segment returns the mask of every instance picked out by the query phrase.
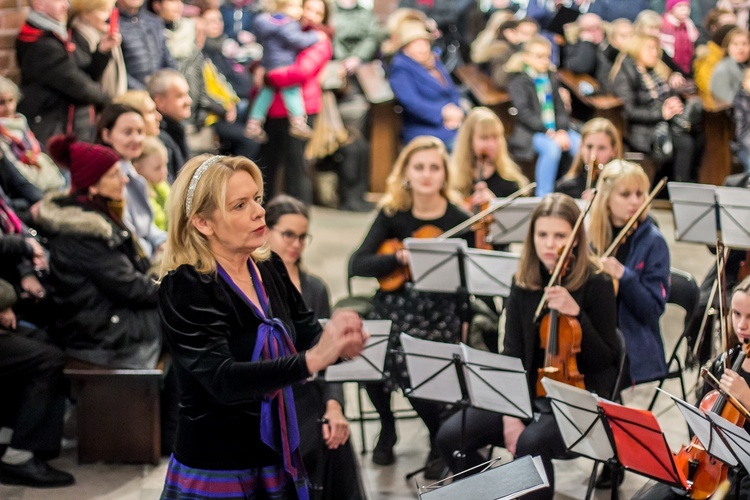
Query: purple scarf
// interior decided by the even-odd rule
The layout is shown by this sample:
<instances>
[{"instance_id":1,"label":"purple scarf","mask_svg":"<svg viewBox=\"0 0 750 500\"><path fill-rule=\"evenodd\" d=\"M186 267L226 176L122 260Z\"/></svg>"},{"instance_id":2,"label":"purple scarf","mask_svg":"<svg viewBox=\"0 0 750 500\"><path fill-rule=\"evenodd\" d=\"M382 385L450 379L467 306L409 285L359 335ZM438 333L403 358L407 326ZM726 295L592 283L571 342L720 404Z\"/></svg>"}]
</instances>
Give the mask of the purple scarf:
<instances>
[{"instance_id":1,"label":"purple scarf","mask_svg":"<svg viewBox=\"0 0 750 500\"><path fill-rule=\"evenodd\" d=\"M289 385L266 395L261 403L261 441L282 456L285 469L294 480L299 500L309 500L305 470L299 448L300 440L292 389ZM252 263L248 260L248 267L252 278L253 286L260 302L262 310L258 309L255 305L233 281L226 271L217 262L217 272L242 299L250 306L257 318L261 320L251 361L276 359L298 353L283 323L278 319L271 317L269 300Z\"/></svg>"}]
</instances>

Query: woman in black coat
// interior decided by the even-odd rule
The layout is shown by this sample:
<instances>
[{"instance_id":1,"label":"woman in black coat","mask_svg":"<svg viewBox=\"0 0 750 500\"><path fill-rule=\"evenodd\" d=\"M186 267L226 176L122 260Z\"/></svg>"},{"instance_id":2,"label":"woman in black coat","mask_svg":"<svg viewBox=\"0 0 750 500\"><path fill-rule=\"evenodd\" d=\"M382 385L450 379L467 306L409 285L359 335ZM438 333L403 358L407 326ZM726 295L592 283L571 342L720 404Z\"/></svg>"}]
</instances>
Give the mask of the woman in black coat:
<instances>
[{"instance_id":1,"label":"woman in black coat","mask_svg":"<svg viewBox=\"0 0 750 500\"><path fill-rule=\"evenodd\" d=\"M52 331L70 356L99 365L121 368L154 368L161 350L161 338L157 308L157 285L147 273L150 264L122 219L124 208L126 178L120 169L120 157L108 147L75 142L70 136L52 138L49 150L56 161L70 169L72 186L70 195L45 198L40 208L39 221L49 234L51 255L50 260L51 282L55 290L53 299L58 309Z\"/></svg>"}]
</instances>

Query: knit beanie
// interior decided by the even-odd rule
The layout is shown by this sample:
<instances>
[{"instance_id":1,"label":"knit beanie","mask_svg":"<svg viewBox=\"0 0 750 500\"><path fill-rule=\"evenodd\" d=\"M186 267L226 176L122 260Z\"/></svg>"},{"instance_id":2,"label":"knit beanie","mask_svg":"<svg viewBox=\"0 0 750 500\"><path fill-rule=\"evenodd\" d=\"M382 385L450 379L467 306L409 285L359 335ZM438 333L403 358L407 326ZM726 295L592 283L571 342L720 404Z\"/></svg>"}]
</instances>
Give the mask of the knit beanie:
<instances>
[{"instance_id":1,"label":"knit beanie","mask_svg":"<svg viewBox=\"0 0 750 500\"><path fill-rule=\"evenodd\" d=\"M689 0L666 0L665 8L664 12L670 12L674 7L680 3L689 3Z\"/></svg>"},{"instance_id":2,"label":"knit beanie","mask_svg":"<svg viewBox=\"0 0 750 500\"><path fill-rule=\"evenodd\" d=\"M57 163L69 169L71 178L71 192L85 190L99 181L102 177L116 162L120 161L119 155L110 147L77 141L73 135L58 135L51 138L48 145L49 153Z\"/></svg>"}]
</instances>

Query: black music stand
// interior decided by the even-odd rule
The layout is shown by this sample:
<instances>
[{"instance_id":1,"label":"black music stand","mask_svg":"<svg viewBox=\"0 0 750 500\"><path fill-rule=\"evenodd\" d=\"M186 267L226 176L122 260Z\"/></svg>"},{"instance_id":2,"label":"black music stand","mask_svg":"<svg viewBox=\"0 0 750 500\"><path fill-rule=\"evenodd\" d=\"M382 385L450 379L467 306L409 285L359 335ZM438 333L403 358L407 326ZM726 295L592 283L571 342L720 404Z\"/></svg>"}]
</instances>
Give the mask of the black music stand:
<instances>
[{"instance_id":1,"label":"black music stand","mask_svg":"<svg viewBox=\"0 0 750 500\"><path fill-rule=\"evenodd\" d=\"M746 471L750 472L750 434L743 428L735 425L718 415L709 411L706 415L718 429L720 434L732 453L742 465Z\"/></svg>"},{"instance_id":2,"label":"black music stand","mask_svg":"<svg viewBox=\"0 0 750 500\"><path fill-rule=\"evenodd\" d=\"M543 378L541 382L545 389L550 400L555 419L568 451L577 455L593 460L595 464L590 477L587 489L586 499L592 498L599 463L610 463L616 471L618 463L602 413L598 404L599 399L594 393L547 378ZM611 494L613 499L617 499L619 482L613 477Z\"/></svg>"},{"instance_id":3,"label":"black music stand","mask_svg":"<svg viewBox=\"0 0 750 500\"><path fill-rule=\"evenodd\" d=\"M520 361L516 358L480 351L465 345L449 344L418 339L402 333L400 339L409 375L411 388L404 391L408 397L453 404L462 411L462 419L458 451L456 456L460 470L464 470L465 460L465 451L464 442L466 419L466 411L472 406L522 418L531 418L533 414L526 379L526 374ZM508 391L500 391L497 387L507 387ZM406 476L409 480L416 473Z\"/></svg>"},{"instance_id":4,"label":"black music stand","mask_svg":"<svg viewBox=\"0 0 750 500\"><path fill-rule=\"evenodd\" d=\"M457 498L465 498L473 500L502 500L516 498L539 489L550 486L540 457L525 456L508 463L499 465L500 459L490 460L471 469L429 485L417 486L420 500L453 500ZM482 469L479 473L468 474L476 469Z\"/></svg>"}]
</instances>

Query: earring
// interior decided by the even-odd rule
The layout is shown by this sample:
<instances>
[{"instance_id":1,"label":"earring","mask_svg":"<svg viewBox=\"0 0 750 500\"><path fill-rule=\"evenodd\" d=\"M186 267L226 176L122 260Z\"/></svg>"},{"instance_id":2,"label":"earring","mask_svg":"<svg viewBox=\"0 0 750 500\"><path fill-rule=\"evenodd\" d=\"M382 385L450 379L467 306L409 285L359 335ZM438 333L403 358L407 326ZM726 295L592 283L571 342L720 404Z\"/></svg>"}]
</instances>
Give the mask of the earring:
<instances>
[{"instance_id":1,"label":"earring","mask_svg":"<svg viewBox=\"0 0 750 500\"><path fill-rule=\"evenodd\" d=\"M406 179L402 182L402 186L404 190L409 191L411 190L411 185L409 180L407 179Z\"/></svg>"}]
</instances>

